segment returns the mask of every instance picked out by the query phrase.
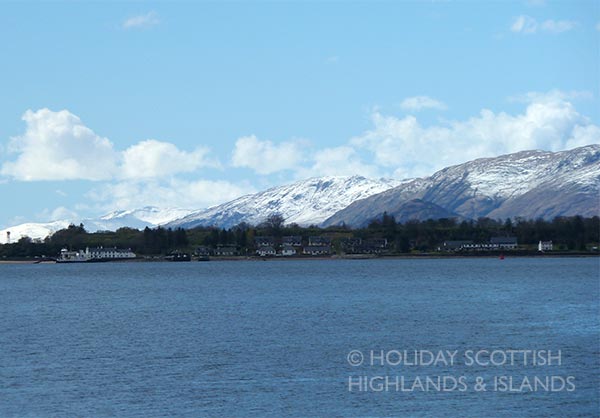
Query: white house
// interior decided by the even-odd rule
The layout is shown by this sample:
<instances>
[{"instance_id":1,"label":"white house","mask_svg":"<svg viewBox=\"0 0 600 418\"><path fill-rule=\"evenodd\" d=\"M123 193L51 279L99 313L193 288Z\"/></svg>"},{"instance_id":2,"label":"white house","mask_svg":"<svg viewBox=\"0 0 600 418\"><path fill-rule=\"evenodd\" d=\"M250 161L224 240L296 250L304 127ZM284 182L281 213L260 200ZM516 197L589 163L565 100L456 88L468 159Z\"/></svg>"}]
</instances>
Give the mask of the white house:
<instances>
[{"instance_id":1,"label":"white house","mask_svg":"<svg viewBox=\"0 0 600 418\"><path fill-rule=\"evenodd\" d=\"M538 251L541 252L548 251L552 251L553 249L553 245L552 241L541 241L540 239L538 246Z\"/></svg>"},{"instance_id":2,"label":"white house","mask_svg":"<svg viewBox=\"0 0 600 418\"><path fill-rule=\"evenodd\" d=\"M303 248L303 254L308 255L316 256L319 255L330 255L331 253L331 246L329 245L314 245L312 246L308 246Z\"/></svg>"},{"instance_id":3,"label":"white house","mask_svg":"<svg viewBox=\"0 0 600 418\"><path fill-rule=\"evenodd\" d=\"M281 256L291 256L296 255L296 250L293 246L289 245L284 245L281 250Z\"/></svg>"},{"instance_id":4,"label":"white house","mask_svg":"<svg viewBox=\"0 0 600 418\"><path fill-rule=\"evenodd\" d=\"M276 255L276 251L273 247L269 246L262 246L258 248L257 253L259 256L263 257L268 256L272 256Z\"/></svg>"}]
</instances>

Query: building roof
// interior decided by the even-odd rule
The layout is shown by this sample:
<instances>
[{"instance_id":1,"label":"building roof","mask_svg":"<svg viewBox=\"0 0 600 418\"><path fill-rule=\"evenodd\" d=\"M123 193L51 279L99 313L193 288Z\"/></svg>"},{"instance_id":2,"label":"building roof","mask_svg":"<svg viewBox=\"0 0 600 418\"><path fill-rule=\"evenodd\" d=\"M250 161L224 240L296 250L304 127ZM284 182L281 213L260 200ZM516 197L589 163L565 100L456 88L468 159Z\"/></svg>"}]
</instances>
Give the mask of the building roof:
<instances>
[{"instance_id":1,"label":"building roof","mask_svg":"<svg viewBox=\"0 0 600 418\"><path fill-rule=\"evenodd\" d=\"M490 243L493 244L517 244L517 238L513 236L509 237L493 237L490 239Z\"/></svg>"}]
</instances>

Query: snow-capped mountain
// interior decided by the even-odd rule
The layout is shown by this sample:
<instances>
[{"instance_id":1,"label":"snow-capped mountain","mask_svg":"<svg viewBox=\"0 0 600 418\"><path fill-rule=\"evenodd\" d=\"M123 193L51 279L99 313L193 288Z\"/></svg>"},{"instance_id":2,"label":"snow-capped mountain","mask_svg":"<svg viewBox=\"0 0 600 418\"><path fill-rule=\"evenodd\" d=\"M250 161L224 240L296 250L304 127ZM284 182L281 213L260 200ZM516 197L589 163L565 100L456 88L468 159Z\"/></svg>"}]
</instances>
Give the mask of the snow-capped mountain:
<instances>
[{"instance_id":1,"label":"snow-capped mountain","mask_svg":"<svg viewBox=\"0 0 600 418\"><path fill-rule=\"evenodd\" d=\"M26 236L34 239L43 239L57 231L66 228L70 223L77 224L83 223L87 231L94 232L101 230L108 230L113 231L123 227L129 227L139 229L163 225L192 213L192 211L185 209L169 208L163 209L150 206L132 210L116 211L97 218L79 219L68 219L45 223L26 223L10 227L0 231L0 244L7 243L7 232L10 232L10 238L11 242L16 242L22 237Z\"/></svg>"},{"instance_id":2,"label":"snow-capped mountain","mask_svg":"<svg viewBox=\"0 0 600 418\"><path fill-rule=\"evenodd\" d=\"M385 211L399 219L424 219L418 209L409 215L403 209L409 201L420 201L434 204L448 212L467 218L489 217L503 219L509 217L535 218L540 217L550 219L554 217L574 215L592 216L600 214L600 145L591 145L561 152L526 151L490 158L485 158L446 168L426 178L417 179L350 205L325 221L324 226L340 224L355 226L364 225L374 218L380 217Z\"/></svg>"},{"instance_id":3,"label":"snow-capped mountain","mask_svg":"<svg viewBox=\"0 0 600 418\"><path fill-rule=\"evenodd\" d=\"M26 236L35 239L42 239L61 229L67 228L70 223L69 221L61 220L57 221L44 223L26 223L14 226L0 231L0 244L6 244L8 240L7 232L10 232L10 242L16 242L21 238Z\"/></svg>"},{"instance_id":4,"label":"snow-capped mountain","mask_svg":"<svg viewBox=\"0 0 600 418\"><path fill-rule=\"evenodd\" d=\"M287 223L296 223L300 225L317 225L351 203L384 191L401 184L401 181L389 179L370 179L360 176L349 177L328 177L312 178L287 185L272 188L265 191L244 196L230 202L196 212L169 224L166 226L189 228L214 225L226 228L245 222L251 224L257 224L265 220L271 214L281 214Z\"/></svg>"},{"instance_id":5,"label":"snow-capped mountain","mask_svg":"<svg viewBox=\"0 0 600 418\"><path fill-rule=\"evenodd\" d=\"M102 230L115 230L122 227L129 227L138 229L142 229L146 227L153 227L163 225L186 216L193 212L192 210L175 208L169 208L163 209L151 206L147 206L139 209L115 211L95 219L88 219L84 224L89 231Z\"/></svg>"},{"instance_id":6,"label":"snow-capped mountain","mask_svg":"<svg viewBox=\"0 0 600 418\"><path fill-rule=\"evenodd\" d=\"M286 223L325 226L343 224L355 227L363 226L386 211L400 221L446 217L469 218L488 217L498 219L519 217L528 218L580 215L593 216L600 214L600 145L591 145L561 152L526 151L490 158L483 158L443 169L429 177L409 180L369 179L360 176L313 178L251 194L217 206L197 211L148 207L125 211L118 211L93 219L74 219L43 223L27 223L0 230L0 243L5 243L10 230L12 243L25 236L40 240L71 223L83 223L88 231L113 230L123 227L141 228L159 226L192 228L198 226L215 226L227 228L243 222L258 224L274 213L282 214Z\"/></svg>"}]
</instances>

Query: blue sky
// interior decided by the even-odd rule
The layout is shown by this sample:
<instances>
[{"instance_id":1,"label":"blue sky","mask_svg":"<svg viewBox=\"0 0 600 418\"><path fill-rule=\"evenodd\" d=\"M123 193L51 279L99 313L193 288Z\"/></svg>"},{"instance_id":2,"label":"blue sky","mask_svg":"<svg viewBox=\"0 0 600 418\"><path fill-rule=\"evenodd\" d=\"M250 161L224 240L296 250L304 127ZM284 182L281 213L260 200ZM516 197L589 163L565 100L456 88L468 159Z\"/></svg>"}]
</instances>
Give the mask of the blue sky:
<instances>
[{"instance_id":1,"label":"blue sky","mask_svg":"<svg viewBox=\"0 0 600 418\"><path fill-rule=\"evenodd\" d=\"M3 58L0 82L0 228L23 222L94 216L111 211L148 205L199 208L229 200L239 195L310 176L355 174L404 178L431 174L438 168L476 158L533 148L559 150L600 142L600 1L539 1L502 2L275 2L136 2L120 3L48 2L0 3L0 54Z\"/></svg>"}]
</instances>

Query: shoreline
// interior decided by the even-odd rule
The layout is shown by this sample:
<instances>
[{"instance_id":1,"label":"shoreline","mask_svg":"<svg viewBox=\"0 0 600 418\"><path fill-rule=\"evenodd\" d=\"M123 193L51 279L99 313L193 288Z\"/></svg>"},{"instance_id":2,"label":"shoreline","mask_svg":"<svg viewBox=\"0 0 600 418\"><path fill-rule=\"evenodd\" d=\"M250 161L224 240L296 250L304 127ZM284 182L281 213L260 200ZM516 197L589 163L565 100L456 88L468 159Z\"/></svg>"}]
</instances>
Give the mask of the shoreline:
<instances>
[{"instance_id":1,"label":"shoreline","mask_svg":"<svg viewBox=\"0 0 600 418\"><path fill-rule=\"evenodd\" d=\"M265 257L253 256L212 257L208 260L203 260L193 259L188 262L197 262L244 261L253 261L258 262L263 261L282 261L315 260L313 261L332 260L382 260L421 259L425 260L434 259L464 259L487 258L521 258L581 258L600 257L600 254L596 253L573 252L573 253L560 252L552 253L540 253L525 252L519 253L449 254L435 254L431 253L415 254L371 255L362 255L358 254L352 255L312 256ZM16 258L0 260L0 265L46 264L87 264L85 263L57 263L52 259L45 259ZM106 260L102 263L133 263L160 262L173 263L173 261L157 257L144 258L113 260Z\"/></svg>"}]
</instances>

